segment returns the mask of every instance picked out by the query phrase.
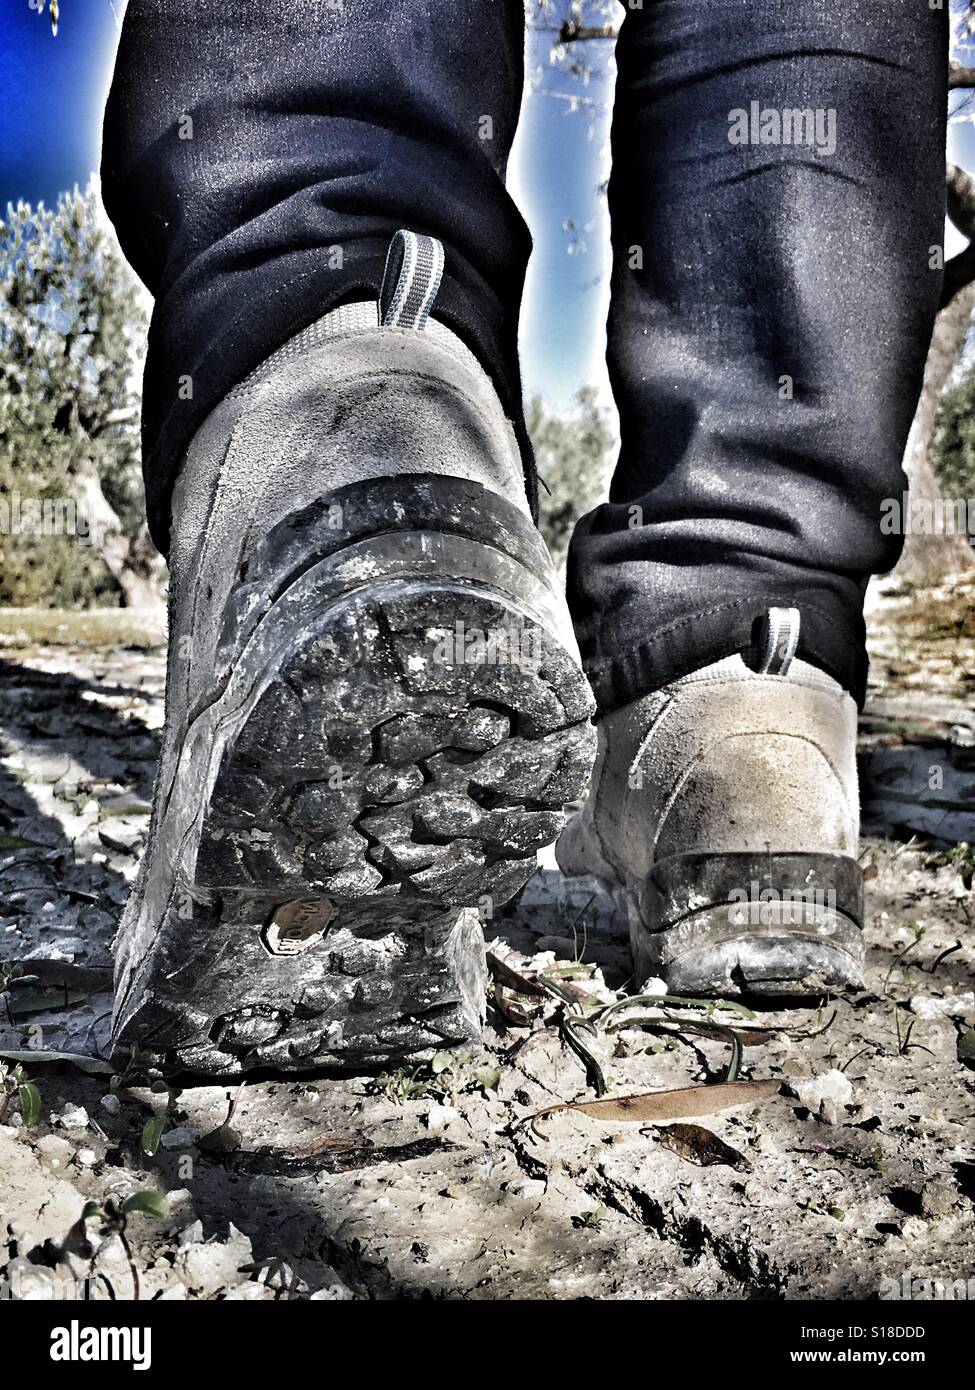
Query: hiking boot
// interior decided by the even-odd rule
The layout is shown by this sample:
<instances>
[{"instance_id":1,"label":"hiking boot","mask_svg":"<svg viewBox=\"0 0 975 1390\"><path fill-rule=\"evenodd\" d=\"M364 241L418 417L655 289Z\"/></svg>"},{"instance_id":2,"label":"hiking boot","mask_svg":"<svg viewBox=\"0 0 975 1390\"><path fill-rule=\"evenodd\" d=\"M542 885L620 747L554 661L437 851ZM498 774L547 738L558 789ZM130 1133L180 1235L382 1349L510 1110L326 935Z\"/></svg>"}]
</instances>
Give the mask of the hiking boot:
<instances>
[{"instance_id":1,"label":"hiking boot","mask_svg":"<svg viewBox=\"0 0 975 1390\"><path fill-rule=\"evenodd\" d=\"M830 677L794 656L800 618L796 609L769 609L754 657L731 656L703 668L604 718L598 724L598 749L590 799L561 835L556 854L566 875L596 874L625 898L638 987L650 977L662 977L671 992L689 995L813 995L862 984L862 874L858 864L858 802L855 758L856 708L853 699Z\"/></svg>"},{"instance_id":2,"label":"hiking boot","mask_svg":"<svg viewBox=\"0 0 975 1390\"><path fill-rule=\"evenodd\" d=\"M116 1045L136 1043L168 1065L219 1075L255 1068L355 1067L424 1056L478 1037L483 1019L485 972L481 919L516 894L563 825L563 804L583 793L593 755L592 705L558 580L525 499L521 451L489 379L463 343L429 316L443 254L433 239L399 233L380 301L338 308L275 353L215 409L191 442L174 496L166 729L147 849L117 937Z\"/></svg>"}]
</instances>

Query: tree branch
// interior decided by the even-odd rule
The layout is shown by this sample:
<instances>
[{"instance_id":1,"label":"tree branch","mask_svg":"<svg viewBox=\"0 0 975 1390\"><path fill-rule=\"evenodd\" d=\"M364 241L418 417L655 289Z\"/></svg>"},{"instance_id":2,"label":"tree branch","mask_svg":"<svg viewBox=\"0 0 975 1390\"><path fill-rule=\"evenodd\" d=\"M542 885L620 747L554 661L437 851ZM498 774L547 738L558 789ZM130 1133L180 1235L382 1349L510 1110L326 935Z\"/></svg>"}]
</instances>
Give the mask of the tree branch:
<instances>
[{"instance_id":1,"label":"tree branch","mask_svg":"<svg viewBox=\"0 0 975 1390\"><path fill-rule=\"evenodd\" d=\"M975 67L964 66L955 60L951 60L949 64L948 89L953 90L975 87Z\"/></svg>"},{"instance_id":2,"label":"tree branch","mask_svg":"<svg viewBox=\"0 0 975 1390\"><path fill-rule=\"evenodd\" d=\"M970 245L948 261L944 269L944 277L939 309L945 308L963 288L975 279L975 177L953 164L948 164L946 178L946 211L952 223L961 234L969 238Z\"/></svg>"},{"instance_id":3,"label":"tree branch","mask_svg":"<svg viewBox=\"0 0 975 1390\"><path fill-rule=\"evenodd\" d=\"M615 39L618 35L618 28L611 24L596 26L581 25L576 20L567 19L560 26L531 24L528 27L535 32L547 32L556 33L558 44L567 44L580 41Z\"/></svg>"}]
</instances>

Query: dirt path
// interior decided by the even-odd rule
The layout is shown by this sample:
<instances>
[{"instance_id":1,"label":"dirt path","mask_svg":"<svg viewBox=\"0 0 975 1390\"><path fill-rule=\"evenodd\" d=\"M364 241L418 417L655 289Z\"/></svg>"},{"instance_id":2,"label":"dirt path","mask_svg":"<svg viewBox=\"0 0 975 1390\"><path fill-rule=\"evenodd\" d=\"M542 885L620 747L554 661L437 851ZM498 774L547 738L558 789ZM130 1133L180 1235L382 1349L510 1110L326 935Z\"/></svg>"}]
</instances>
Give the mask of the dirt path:
<instances>
[{"instance_id":1,"label":"dirt path","mask_svg":"<svg viewBox=\"0 0 975 1390\"><path fill-rule=\"evenodd\" d=\"M440 1296L472 1298L877 1297L912 1279L975 1279L975 1057L972 1053L975 905L971 884L975 838L975 588L970 581L932 593L875 598L874 683L862 726L870 948L867 991L811 1011L765 1012L749 1022L741 1074L778 1082L773 1097L694 1120L735 1153L696 1133L563 1111L546 1117L538 1138L526 1119L556 1102L593 1098L582 1063L563 1043L560 1002L498 987L481 1055L390 1077L248 1081L224 1127L235 1092L226 1087L149 1088L143 1075L112 1089L110 1068L91 1075L29 1059L25 1068L40 1092L40 1119L25 1124L15 1100L0 1127L0 1295L73 1297L86 1277L95 1297L131 1297L135 1277L145 1298L336 1298ZM0 1011L0 1048L69 1050L98 1058L110 1010L109 943L144 838L161 714L165 658L159 634L127 615L6 614L0 620L0 962L18 962L36 981L12 983ZM608 1000L629 974L623 922L591 881L562 881L548 860L508 919L484 924L495 955L525 977L580 959L585 967L554 978ZM730 1060L727 1043L687 1033L680 1040L628 1027L584 1039L611 1081L610 1096L717 1081ZM150 1190L167 1193L168 1215L129 1214L123 1239L99 1216L78 1227L83 1205ZM146 1122L169 1110L161 1139L141 1150Z\"/></svg>"}]
</instances>

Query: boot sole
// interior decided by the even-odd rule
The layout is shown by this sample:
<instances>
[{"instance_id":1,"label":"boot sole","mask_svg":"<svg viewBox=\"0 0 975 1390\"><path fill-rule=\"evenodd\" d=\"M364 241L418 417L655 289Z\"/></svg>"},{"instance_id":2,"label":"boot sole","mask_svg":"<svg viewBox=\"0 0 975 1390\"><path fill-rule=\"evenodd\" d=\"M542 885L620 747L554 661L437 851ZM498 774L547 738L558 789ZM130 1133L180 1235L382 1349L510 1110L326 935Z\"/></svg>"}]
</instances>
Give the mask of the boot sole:
<instances>
[{"instance_id":1,"label":"boot sole","mask_svg":"<svg viewBox=\"0 0 975 1390\"><path fill-rule=\"evenodd\" d=\"M671 992L688 995L809 997L863 986L863 876L858 863L847 856L806 853L675 855L657 863L639 893L626 893L632 954L639 979L662 977Z\"/></svg>"},{"instance_id":2,"label":"boot sole","mask_svg":"<svg viewBox=\"0 0 975 1390\"><path fill-rule=\"evenodd\" d=\"M146 865L120 931L114 1040L119 1051L137 1044L167 1067L223 1076L265 1066L279 1070L361 1067L424 1056L478 1038L483 1020L485 978L482 923L515 894L535 869L535 852L558 836L565 806L585 788L593 757L592 696L576 661L550 562L529 520L503 499L462 480L399 478L341 489L277 527L250 561L224 622L220 648L237 652L221 694L189 725L169 793L158 798ZM332 536L322 528L338 507L342 520Z\"/></svg>"}]
</instances>

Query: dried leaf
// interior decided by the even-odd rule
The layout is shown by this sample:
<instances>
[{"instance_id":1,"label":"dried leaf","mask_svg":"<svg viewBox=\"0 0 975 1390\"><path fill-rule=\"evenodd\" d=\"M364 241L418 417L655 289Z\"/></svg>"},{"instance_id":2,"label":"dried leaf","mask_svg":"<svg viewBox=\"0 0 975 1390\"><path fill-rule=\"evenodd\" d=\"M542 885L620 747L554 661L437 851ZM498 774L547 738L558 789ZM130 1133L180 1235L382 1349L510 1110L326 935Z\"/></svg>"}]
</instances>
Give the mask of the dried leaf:
<instances>
[{"instance_id":1,"label":"dried leaf","mask_svg":"<svg viewBox=\"0 0 975 1390\"><path fill-rule=\"evenodd\" d=\"M529 1027L532 1022L532 1015L519 1007L514 1000L505 996L503 988L499 983L495 982L493 993L493 1001L496 1008L507 1021L519 1027ZM537 1005L535 1010L537 1014Z\"/></svg>"},{"instance_id":2,"label":"dried leaf","mask_svg":"<svg viewBox=\"0 0 975 1390\"><path fill-rule=\"evenodd\" d=\"M661 1146L673 1152L682 1158L699 1166L724 1165L739 1171L751 1171L751 1165L743 1154L706 1128L696 1124L677 1123L656 1128L657 1139Z\"/></svg>"},{"instance_id":3,"label":"dried leaf","mask_svg":"<svg viewBox=\"0 0 975 1390\"><path fill-rule=\"evenodd\" d=\"M487 954L487 962L490 972L497 982L517 993L530 997L548 998L548 991L540 984L516 971L492 952Z\"/></svg>"},{"instance_id":4,"label":"dried leaf","mask_svg":"<svg viewBox=\"0 0 975 1390\"><path fill-rule=\"evenodd\" d=\"M780 1083L772 1080L741 1081L616 1097L607 1097L591 1101L560 1103L537 1112L530 1121L537 1134L537 1121L543 1116L565 1110L574 1111L611 1123L630 1122L650 1123L710 1114L742 1104L754 1104L777 1093Z\"/></svg>"},{"instance_id":5,"label":"dried leaf","mask_svg":"<svg viewBox=\"0 0 975 1390\"><path fill-rule=\"evenodd\" d=\"M229 1154L240 1148L242 1141L241 1133L228 1123L224 1123L201 1137L198 1142L198 1147L203 1151L216 1154Z\"/></svg>"},{"instance_id":6,"label":"dried leaf","mask_svg":"<svg viewBox=\"0 0 975 1390\"><path fill-rule=\"evenodd\" d=\"M13 1019L27 1017L39 1013L48 1012L77 1004L91 997L91 991L70 991L62 989L35 993L20 993L8 1003L8 1015Z\"/></svg>"},{"instance_id":7,"label":"dried leaf","mask_svg":"<svg viewBox=\"0 0 975 1390\"><path fill-rule=\"evenodd\" d=\"M81 1054L42 1049L27 1049L25 1050L0 1050L0 1060L9 1060L32 1067L42 1064L68 1064L89 1075L104 1074L111 1074L113 1069L111 1064L97 1057Z\"/></svg>"}]
</instances>

